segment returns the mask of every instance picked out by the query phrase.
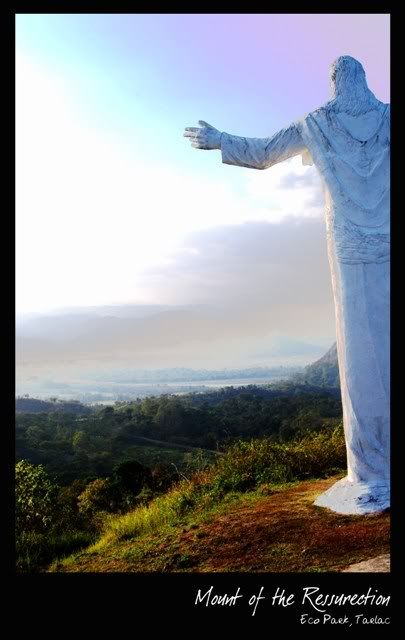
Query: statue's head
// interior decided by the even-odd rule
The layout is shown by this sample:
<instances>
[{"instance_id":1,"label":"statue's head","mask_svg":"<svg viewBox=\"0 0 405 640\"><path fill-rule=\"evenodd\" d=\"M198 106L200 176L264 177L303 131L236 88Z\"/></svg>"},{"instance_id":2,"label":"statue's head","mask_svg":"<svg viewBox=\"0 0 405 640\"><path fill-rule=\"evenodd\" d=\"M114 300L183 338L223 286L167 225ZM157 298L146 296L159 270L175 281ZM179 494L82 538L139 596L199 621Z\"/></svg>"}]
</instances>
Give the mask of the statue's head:
<instances>
[{"instance_id":1,"label":"statue's head","mask_svg":"<svg viewBox=\"0 0 405 640\"><path fill-rule=\"evenodd\" d=\"M346 110L354 112L361 112L373 108L378 101L368 87L364 68L360 62L351 56L346 55L338 57L330 66L329 74L332 96L332 102Z\"/></svg>"},{"instance_id":2,"label":"statue's head","mask_svg":"<svg viewBox=\"0 0 405 640\"><path fill-rule=\"evenodd\" d=\"M345 55L337 58L330 66L329 73L331 86L334 96L349 91L354 88L354 85L363 86L363 88L367 88L367 83L364 69L361 63L351 56Z\"/></svg>"}]
</instances>

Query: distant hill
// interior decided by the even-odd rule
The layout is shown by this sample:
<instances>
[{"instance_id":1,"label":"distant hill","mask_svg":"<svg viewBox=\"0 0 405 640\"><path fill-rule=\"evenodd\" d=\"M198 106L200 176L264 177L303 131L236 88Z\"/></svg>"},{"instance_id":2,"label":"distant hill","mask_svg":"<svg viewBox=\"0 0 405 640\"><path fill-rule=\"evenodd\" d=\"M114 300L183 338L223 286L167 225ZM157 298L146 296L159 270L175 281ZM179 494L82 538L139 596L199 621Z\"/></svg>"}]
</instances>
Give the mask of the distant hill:
<instances>
[{"instance_id":1,"label":"distant hill","mask_svg":"<svg viewBox=\"0 0 405 640\"><path fill-rule=\"evenodd\" d=\"M118 383L119 368L124 377L130 376L129 381L135 380L134 375L150 380L150 376L163 375L164 379L176 373L167 369L177 369L178 376L189 376L189 370L197 363L208 370L201 375L206 376L211 370L226 366L256 369L279 367L297 367L318 357L322 352L320 345L292 338L288 335L267 336L266 314L259 314L251 319L247 308L236 319L231 305L217 303L213 304L168 305L125 305L113 307L97 307L38 314L24 314L16 317L16 360L19 373L19 392L43 397L46 392L39 389L39 383L44 387L43 371L47 380L72 383L78 370L88 379L94 373L114 374L114 380ZM244 347L242 360L235 354L234 339L243 339ZM246 335L246 328L250 322L259 324ZM30 374L24 369L29 364ZM35 378L31 375L34 367ZM225 372L229 377L229 368Z\"/></svg>"},{"instance_id":2,"label":"distant hill","mask_svg":"<svg viewBox=\"0 0 405 640\"><path fill-rule=\"evenodd\" d=\"M15 403L15 409L17 413L43 413L58 412L69 413L77 415L87 415L93 412L90 407L84 405L78 401L63 401L57 400L53 401L51 400L47 401L28 397L17 397Z\"/></svg>"},{"instance_id":3,"label":"distant hill","mask_svg":"<svg viewBox=\"0 0 405 640\"><path fill-rule=\"evenodd\" d=\"M338 362L337 357L337 349L335 342L330 349L319 359L305 368L303 373L293 375L293 380L300 383L335 389L340 387Z\"/></svg>"}]
</instances>

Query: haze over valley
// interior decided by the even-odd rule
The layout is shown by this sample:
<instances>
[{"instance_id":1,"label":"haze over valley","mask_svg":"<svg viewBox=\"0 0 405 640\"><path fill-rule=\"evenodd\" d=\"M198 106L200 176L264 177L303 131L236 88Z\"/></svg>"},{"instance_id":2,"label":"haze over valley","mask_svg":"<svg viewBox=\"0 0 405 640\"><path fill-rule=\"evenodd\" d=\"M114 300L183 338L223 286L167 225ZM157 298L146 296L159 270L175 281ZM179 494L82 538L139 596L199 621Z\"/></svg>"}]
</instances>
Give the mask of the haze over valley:
<instances>
[{"instance_id":1,"label":"haze over valley","mask_svg":"<svg viewBox=\"0 0 405 640\"><path fill-rule=\"evenodd\" d=\"M310 342L276 334L243 336L242 326L248 315L234 319L232 308L218 305L128 305L73 309L45 315L35 314L20 316L17 322L17 365L16 394L40 398L57 397L61 399L76 399L86 403L128 400L155 394L201 391L214 387L264 384L284 379L301 370L303 366L321 356L331 344L331 338ZM264 326L256 318L256 328Z\"/></svg>"}]
</instances>

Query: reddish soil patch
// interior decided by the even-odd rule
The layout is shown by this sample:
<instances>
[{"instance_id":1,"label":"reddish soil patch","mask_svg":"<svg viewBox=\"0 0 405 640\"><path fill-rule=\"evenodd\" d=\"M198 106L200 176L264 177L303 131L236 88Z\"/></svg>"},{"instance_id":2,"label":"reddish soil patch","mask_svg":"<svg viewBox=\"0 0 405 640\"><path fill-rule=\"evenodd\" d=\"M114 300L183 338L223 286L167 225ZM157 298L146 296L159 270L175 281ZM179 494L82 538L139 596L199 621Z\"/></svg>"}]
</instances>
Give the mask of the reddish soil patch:
<instances>
[{"instance_id":1,"label":"reddish soil patch","mask_svg":"<svg viewBox=\"0 0 405 640\"><path fill-rule=\"evenodd\" d=\"M229 512L187 531L181 530L153 543L153 538L146 543L142 540L123 543L103 552L95 556L82 555L73 566L65 567L69 571L95 571L222 572L226 571L273 572L340 571L353 563L369 559L389 551L390 513L361 516L340 515L313 505L314 498L334 483L336 478L324 480L303 482L293 488L265 497L251 504L229 506ZM131 557L131 548L137 548L138 552Z\"/></svg>"},{"instance_id":2,"label":"reddish soil patch","mask_svg":"<svg viewBox=\"0 0 405 640\"><path fill-rule=\"evenodd\" d=\"M206 526L204 530L206 535L204 548L199 550L199 571L264 571L268 572L321 571L337 571L355 561L372 557L383 551L388 551L390 522L388 513L366 516L346 516L337 514L313 505L313 498L332 484L330 480L304 482L290 490L279 493L262 500L252 508L244 507L237 509Z\"/></svg>"}]
</instances>

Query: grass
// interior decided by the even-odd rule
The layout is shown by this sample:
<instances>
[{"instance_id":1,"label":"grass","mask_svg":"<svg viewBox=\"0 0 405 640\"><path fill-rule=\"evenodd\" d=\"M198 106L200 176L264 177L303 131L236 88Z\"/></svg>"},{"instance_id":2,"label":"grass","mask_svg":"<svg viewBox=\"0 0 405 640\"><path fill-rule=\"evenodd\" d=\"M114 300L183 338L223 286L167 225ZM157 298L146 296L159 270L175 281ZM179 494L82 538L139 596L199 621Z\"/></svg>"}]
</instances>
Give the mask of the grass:
<instances>
[{"instance_id":1,"label":"grass","mask_svg":"<svg viewBox=\"0 0 405 640\"><path fill-rule=\"evenodd\" d=\"M79 531L69 531L64 533L22 533L16 537L16 569L20 572L25 572L38 571L38 567L44 567L55 558L71 554L77 550L87 547L94 542L95 535L87 532Z\"/></svg>"},{"instance_id":2,"label":"grass","mask_svg":"<svg viewBox=\"0 0 405 640\"><path fill-rule=\"evenodd\" d=\"M148 504L119 517L112 517L107 520L103 534L93 549L98 549L116 540L129 539L152 532L167 526L175 526L181 523L183 518L191 512L198 517L218 507L223 501L228 502L238 498L239 493L249 491L257 491L268 495L293 482L310 477L325 477L344 467L346 452L341 427L333 430L310 435L292 443L278 444L265 439L256 439L249 442L239 442L229 448L216 464L207 470L194 474L192 479L179 482L167 493L158 497Z\"/></svg>"},{"instance_id":3,"label":"grass","mask_svg":"<svg viewBox=\"0 0 405 640\"><path fill-rule=\"evenodd\" d=\"M236 494L200 513L190 512L177 524L146 530L135 538L117 537L101 545L96 545L52 566L51 571L88 572L255 572L315 572L338 571L352 564L389 551L389 513L367 516L343 516L315 506L313 502L316 495L325 490L339 477L320 480L309 480L282 487L269 495L264 495L259 491Z\"/></svg>"}]
</instances>

